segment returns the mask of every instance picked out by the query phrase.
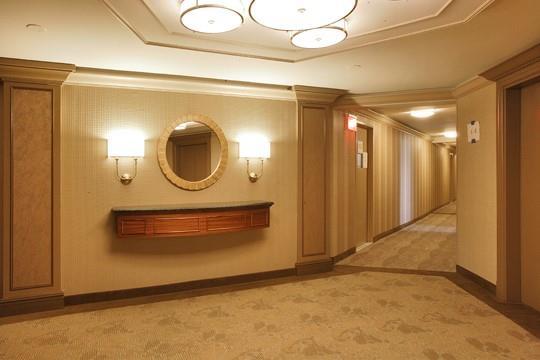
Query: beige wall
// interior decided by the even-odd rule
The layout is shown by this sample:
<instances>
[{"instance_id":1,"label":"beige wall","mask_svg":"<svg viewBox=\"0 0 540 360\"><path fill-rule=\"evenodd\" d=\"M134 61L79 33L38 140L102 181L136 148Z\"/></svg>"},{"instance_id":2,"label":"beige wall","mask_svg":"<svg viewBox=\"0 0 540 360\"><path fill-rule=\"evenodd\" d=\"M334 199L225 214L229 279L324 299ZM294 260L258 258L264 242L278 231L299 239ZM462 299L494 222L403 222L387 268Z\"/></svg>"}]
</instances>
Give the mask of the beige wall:
<instances>
[{"instance_id":1,"label":"beige wall","mask_svg":"<svg viewBox=\"0 0 540 360\"><path fill-rule=\"evenodd\" d=\"M91 87L64 86L62 106L62 267L63 289L67 295L148 286L288 268L293 268L297 257L296 201L297 197L296 111L295 102L164 92ZM267 229L214 236L158 239L116 239L114 231L114 221L110 211L113 206L233 201L258 199L275 201L271 211L271 226ZM170 121L187 113L200 113L210 116L222 127L229 141L229 164L222 179L206 190L193 192L178 189L166 180L159 168L156 155L157 139ZM146 155L139 163L139 174L131 185L125 187L116 179L114 161L107 158L107 136L110 131L126 127L141 130L146 136ZM245 161L238 159L238 148L235 140L241 132L261 132L272 141L272 158L265 162L264 177L255 184L250 183L246 174ZM128 166L129 162L122 161L122 165Z\"/></svg>"},{"instance_id":2,"label":"beige wall","mask_svg":"<svg viewBox=\"0 0 540 360\"><path fill-rule=\"evenodd\" d=\"M493 82L457 99L458 125L458 133L457 146L459 157L457 174L459 190L457 194L457 215L458 253L457 264L496 284L497 231L496 224L497 220L496 185L496 86ZM475 144L469 144L467 140L467 123L474 121L480 121L480 141Z\"/></svg>"},{"instance_id":3,"label":"beige wall","mask_svg":"<svg viewBox=\"0 0 540 360\"><path fill-rule=\"evenodd\" d=\"M373 128L373 153L370 157L374 162L368 166L373 166L373 236L381 234L417 218L450 201L450 161L449 150L442 146L432 144L428 137L423 137L392 125L387 121L382 121L382 115L371 115L359 114L359 121ZM332 174L330 185L332 215L329 219L329 234L332 257L356 245L355 218L357 212L354 201L355 177L355 133L345 129L344 113L336 110L332 130L332 155L331 160Z\"/></svg>"}]
</instances>

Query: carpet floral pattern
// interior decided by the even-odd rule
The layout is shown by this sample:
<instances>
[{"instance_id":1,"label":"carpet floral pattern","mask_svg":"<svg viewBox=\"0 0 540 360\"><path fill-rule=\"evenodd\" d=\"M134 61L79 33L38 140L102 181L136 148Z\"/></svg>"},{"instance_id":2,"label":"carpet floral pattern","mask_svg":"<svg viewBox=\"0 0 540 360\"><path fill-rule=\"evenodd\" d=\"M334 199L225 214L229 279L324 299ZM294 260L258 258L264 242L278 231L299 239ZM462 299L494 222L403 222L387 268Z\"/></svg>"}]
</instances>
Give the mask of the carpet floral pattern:
<instances>
[{"instance_id":1,"label":"carpet floral pattern","mask_svg":"<svg viewBox=\"0 0 540 360\"><path fill-rule=\"evenodd\" d=\"M430 360L477 359L540 359L540 341L511 321L442 277L418 275L363 272L358 273L190 298L173 300L65 315L4 325L0 326L0 359L7 359L307 359L426 359Z\"/></svg>"}]
</instances>

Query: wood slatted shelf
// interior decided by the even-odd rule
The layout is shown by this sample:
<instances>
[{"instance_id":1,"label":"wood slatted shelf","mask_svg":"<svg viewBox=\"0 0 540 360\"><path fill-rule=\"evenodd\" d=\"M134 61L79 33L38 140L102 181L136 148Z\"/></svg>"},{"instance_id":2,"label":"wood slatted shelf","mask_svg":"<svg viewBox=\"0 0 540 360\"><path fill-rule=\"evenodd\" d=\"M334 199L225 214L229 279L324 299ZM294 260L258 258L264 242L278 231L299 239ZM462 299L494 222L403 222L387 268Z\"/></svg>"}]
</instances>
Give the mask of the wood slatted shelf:
<instances>
[{"instance_id":1,"label":"wood slatted shelf","mask_svg":"<svg viewBox=\"0 0 540 360\"><path fill-rule=\"evenodd\" d=\"M250 202L240 202L218 203L155 206L125 207L116 207L112 209L116 219L117 236L121 238L136 237L169 237L198 236L248 230L270 227L270 208L274 202L264 201L252 201Z\"/></svg>"}]
</instances>

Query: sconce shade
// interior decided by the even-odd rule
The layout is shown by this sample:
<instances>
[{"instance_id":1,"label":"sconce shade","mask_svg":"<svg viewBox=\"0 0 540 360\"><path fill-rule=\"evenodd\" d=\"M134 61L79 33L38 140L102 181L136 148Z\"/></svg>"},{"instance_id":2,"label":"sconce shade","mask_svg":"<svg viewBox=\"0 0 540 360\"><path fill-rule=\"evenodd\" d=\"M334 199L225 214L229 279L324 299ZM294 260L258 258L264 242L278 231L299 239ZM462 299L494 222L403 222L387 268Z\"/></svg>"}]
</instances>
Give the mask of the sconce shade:
<instances>
[{"instance_id":1,"label":"sconce shade","mask_svg":"<svg viewBox=\"0 0 540 360\"><path fill-rule=\"evenodd\" d=\"M244 136L239 142L239 158L257 158L266 159L270 158L270 142L263 137L259 136Z\"/></svg>"},{"instance_id":2,"label":"sconce shade","mask_svg":"<svg viewBox=\"0 0 540 360\"><path fill-rule=\"evenodd\" d=\"M109 137L108 142L108 157L114 158L125 157L141 158L144 157L144 139L142 135L136 133L130 132L122 131L120 132L116 132Z\"/></svg>"}]
</instances>

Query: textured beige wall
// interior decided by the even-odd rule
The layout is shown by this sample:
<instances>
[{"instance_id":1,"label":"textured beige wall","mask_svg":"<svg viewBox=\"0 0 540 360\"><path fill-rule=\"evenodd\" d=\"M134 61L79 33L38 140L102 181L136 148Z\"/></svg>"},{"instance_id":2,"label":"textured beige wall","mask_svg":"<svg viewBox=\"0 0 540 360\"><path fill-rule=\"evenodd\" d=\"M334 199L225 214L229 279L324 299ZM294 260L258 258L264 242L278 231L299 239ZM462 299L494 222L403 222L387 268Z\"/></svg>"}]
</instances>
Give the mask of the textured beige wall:
<instances>
[{"instance_id":1,"label":"textured beige wall","mask_svg":"<svg viewBox=\"0 0 540 360\"><path fill-rule=\"evenodd\" d=\"M448 148L432 144L429 140L407 132L368 116L360 116L359 120L373 128L373 153L370 157L374 162L368 166L373 166L373 237L428 213L434 209L450 201L450 157ZM335 111L331 138L332 150L331 165L333 174L330 180L331 202L330 206L332 215L329 219L329 237L332 257L354 246L358 239L356 223L357 211L355 201L355 133L344 129L343 112Z\"/></svg>"},{"instance_id":2,"label":"textured beige wall","mask_svg":"<svg viewBox=\"0 0 540 360\"><path fill-rule=\"evenodd\" d=\"M64 86L62 106L62 267L63 289L67 295L156 285L294 267L297 253L296 204L297 194L296 111L294 102L165 92L90 87ZM109 210L115 206L253 200L257 199L275 201L271 211L271 226L267 229L204 237L153 239L116 239L114 231L114 221ZM167 181L159 169L156 152L157 139L170 121L187 113L200 113L212 117L223 129L229 141L229 164L221 180L205 191L191 192L177 188ZM114 161L108 158L106 138L109 132L121 128L134 128L142 131L147 136L145 157L139 163L139 174L131 185L125 187L116 179ZM259 132L269 137L272 143L272 158L266 161L263 178L253 185L246 176L245 161L238 159L238 147L235 139L243 132Z\"/></svg>"},{"instance_id":3,"label":"textured beige wall","mask_svg":"<svg viewBox=\"0 0 540 360\"><path fill-rule=\"evenodd\" d=\"M462 97L457 100L458 126L458 134L457 145L459 156L457 175L459 190L457 194L457 208L458 264L491 282L496 284L496 265L497 249L496 224L497 220L496 167L496 85L492 83ZM467 140L467 123L474 121L480 121L480 141L475 144L469 144Z\"/></svg>"}]
</instances>

